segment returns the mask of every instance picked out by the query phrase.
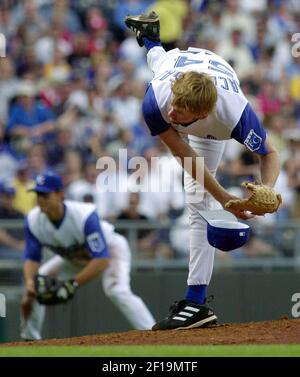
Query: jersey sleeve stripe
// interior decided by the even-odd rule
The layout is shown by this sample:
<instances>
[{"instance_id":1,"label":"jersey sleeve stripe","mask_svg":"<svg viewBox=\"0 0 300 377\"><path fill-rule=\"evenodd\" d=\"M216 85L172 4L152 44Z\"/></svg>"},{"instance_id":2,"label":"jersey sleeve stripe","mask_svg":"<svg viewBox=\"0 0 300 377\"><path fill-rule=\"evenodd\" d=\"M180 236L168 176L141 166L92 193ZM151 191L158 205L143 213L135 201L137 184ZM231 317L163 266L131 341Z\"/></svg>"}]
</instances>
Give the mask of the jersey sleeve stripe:
<instances>
[{"instance_id":1,"label":"jersey sleeve stripe","mask_svg":"<svg viewBox=\"0 0 300 377\"><path fill-rule=\"evenodd\" d=\"M231 133L231 137L247 147L251 151L265 156L268 152L267 148L265 144L266 136L266 132L263 126L259 120L257 116L251 107L248 102L243 112L239 121Z\"/></svg>"},{"instance_id":2,"label":"jersey sleeve stripe","mask_svg":"<svg viewBox=\"0 0 300 377\"><path fill-rule=\"evenodd\" d=\"M151 84L149 84L146 93L144 97L142 108L143 114L145 121L149 128L152 136L158 135L162 133L172 126L164 120L162 116L158 105L155 96L153 89Z\"/></svg>"},{"instance_id":3,"label":"jersey sleeve stripe","mask_svg":"<svg viewBox=\"0 0 300 377\"><path fill-rule=\"evenodd\" d=\"M97 258L107 258L110 256L108 246L100 224L99 218L96 212L93 212L87 219L84 227L84 231L86 239L86 246L89 252L92 259Z\"/></svg>"},{"instance_id":4,"label":"jersey sleeve stripe","mask_svg":"<svg viewBox=\"0 0 300 377\"><path fill-rule=\"evenodd\" d=\"M38 239L34 236L30 230L28 222L28 218L26 218L25 221L25 247L23 257L24 260L31 260L37 262L41 262L42 256L42 246Z\"/></svg>"}]
</instances>

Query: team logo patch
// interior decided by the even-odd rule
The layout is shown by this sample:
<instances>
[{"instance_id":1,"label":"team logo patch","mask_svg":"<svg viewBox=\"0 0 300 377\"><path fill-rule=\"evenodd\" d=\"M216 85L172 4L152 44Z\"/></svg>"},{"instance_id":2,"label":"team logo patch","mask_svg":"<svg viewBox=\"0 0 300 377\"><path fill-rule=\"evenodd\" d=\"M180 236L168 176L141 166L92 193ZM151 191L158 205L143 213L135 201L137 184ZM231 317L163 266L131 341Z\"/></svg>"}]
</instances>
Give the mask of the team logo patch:
<instances>
[{"instance_id":1,"label":"team logo patch","mask_svg":"<svg viewBox=\"0 0 300 377\"><path fill-rule=\"evenodd\" d=\"M244 144L249 150L253 152L259 149L262 143L262 136L261 138L258 134L257 135L253 129L251 129L244 142Z\"/></svg>"},{"instance_id":2,"label":"team logo patch","mask_svg":"<svg viewBox=\"0 0 300 377\"><path fill-rule=\"evenodd\" d=\"M97 253L101 253L103 250L105 246L103 239L98 231L87 236L87 241L90 248L92 252Z\"/></svg>"}]
</instances>

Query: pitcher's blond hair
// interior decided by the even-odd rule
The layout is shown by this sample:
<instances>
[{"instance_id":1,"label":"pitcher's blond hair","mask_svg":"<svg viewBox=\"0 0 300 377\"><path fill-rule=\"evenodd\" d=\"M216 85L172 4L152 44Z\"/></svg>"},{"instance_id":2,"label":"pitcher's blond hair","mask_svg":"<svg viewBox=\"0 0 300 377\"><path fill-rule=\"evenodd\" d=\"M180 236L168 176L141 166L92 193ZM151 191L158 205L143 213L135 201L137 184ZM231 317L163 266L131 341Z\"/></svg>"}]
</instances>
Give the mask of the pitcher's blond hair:
<instances>
[{"instance_id":1,"label":"pitcher's blond hair","mask_svg":"<svg viewBox=\"0 0 300 377\"><path fill-rule=\"evenodd\" d=\"M188 110L197 115L205 115L210 113L213 111L217 101L217 89L211 77L205 73L199 73L194 71L190 71L185 73L173 82L171 89L173 94L172 105Z\"/></svg>"}]
</instances>

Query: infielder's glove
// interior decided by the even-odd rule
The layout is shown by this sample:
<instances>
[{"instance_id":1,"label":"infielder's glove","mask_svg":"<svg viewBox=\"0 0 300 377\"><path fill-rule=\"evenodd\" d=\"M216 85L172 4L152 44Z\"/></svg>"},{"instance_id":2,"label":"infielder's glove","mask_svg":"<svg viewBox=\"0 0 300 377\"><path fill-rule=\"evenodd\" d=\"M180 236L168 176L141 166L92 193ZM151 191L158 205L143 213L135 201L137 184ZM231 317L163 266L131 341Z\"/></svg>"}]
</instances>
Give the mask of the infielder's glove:
<instances>
[{"instance_id":1,"label":"infielder's glove","mask_svg":"<svg viewBox=\"0 0 300 377\"><path fill-rule=\"evenodd\" d=\"M55 305L65 303L71 299L72 299L79 284L73 279L65 281L61 281L55 278L48 276L37 274L35 278L35 284L36 298L39 303L45 305Z\"/></svg>"},{"instance_id":2,"label":"infielder's glove","mask_svg":"<svg viewBox=\"0 0 300 377\"><path fill-rule=\"evenodd\" d=\"M263 215L267 213L272 213L277 211L282 201L281 195L277 193L271 188L267 186L260 184L256 184L247 182L243 182L242 186L252 191L252 193L250 197L246 199L242 199L230 200L225 204L225 208L230 209L241 211L249 211L256 215Z\"/></svg>"}]
</instances>

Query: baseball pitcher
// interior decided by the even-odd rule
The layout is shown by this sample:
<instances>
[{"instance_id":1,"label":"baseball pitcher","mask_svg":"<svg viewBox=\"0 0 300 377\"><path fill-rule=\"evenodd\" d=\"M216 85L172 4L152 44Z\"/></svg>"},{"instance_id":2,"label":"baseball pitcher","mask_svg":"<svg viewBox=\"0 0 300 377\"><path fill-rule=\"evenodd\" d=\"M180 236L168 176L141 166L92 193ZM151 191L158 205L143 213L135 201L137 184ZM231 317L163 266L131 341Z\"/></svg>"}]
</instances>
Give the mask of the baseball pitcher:
<instances>
[{"instance_id":1,"label":"baseball pitcher","mask_svg":"<svg viewBox=\"0 0 300 377\"><path fill-rule=\"evenodd\" d=\"M207 242L206 225L198 211L213 209L217 202L240 219L248 219L260 214L276 211L281 203L280 195L272 190L280 170L278 155L259 120L241 90L238 78L232 67L223 59L211 51L197 48L190 48L185 51L176 49L166 52L160 42L160 31L159 17L154 11L148 15L128 16L124 20L128 28L135 32L139 46L146 46L148 64L154 76L147 89L143 102L143 114L152 136L158 135L174 155L182 161L188 156L193 162L190 167L183 165L185 169L185 181L186 201L189 212L190 224L190 254L188 284L185 298L171 306L169 316L156 324L152 330L183 329L205 326L216 321L217 317L213 310L207 303L207 288L212 274L215 249ZM249 200L241 200L229 194L218 182L215 177L224 149L226 139L235 139L260 158L262 184L246 186L254 192ZM198 156L204 157L204 167L201 166L204 180L202 185L196 162Z\"/></svg>"}]
</instances>

